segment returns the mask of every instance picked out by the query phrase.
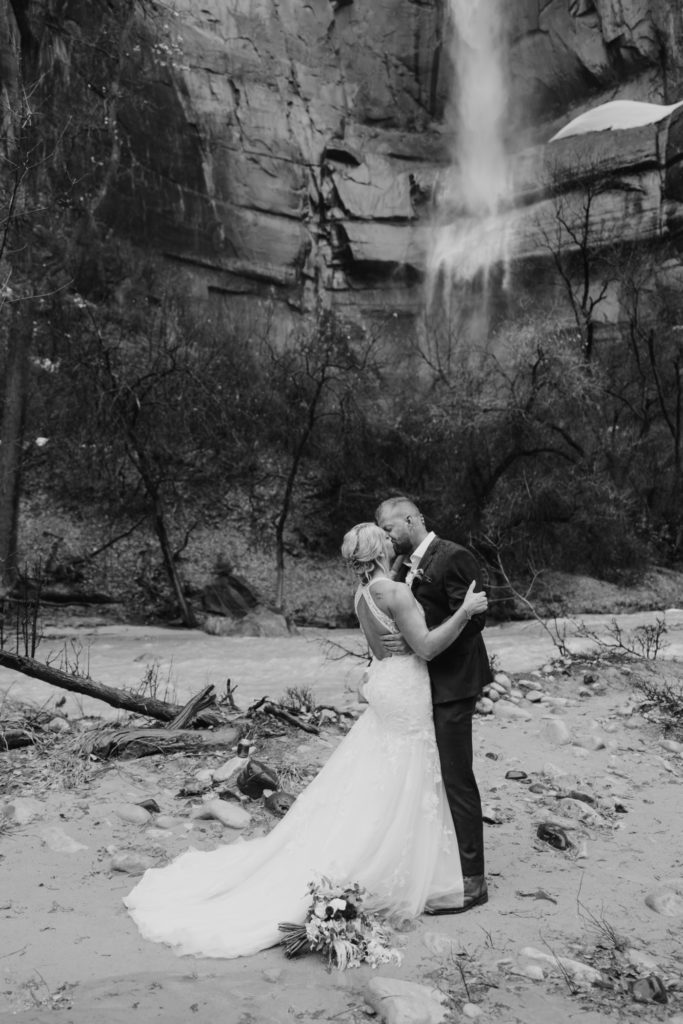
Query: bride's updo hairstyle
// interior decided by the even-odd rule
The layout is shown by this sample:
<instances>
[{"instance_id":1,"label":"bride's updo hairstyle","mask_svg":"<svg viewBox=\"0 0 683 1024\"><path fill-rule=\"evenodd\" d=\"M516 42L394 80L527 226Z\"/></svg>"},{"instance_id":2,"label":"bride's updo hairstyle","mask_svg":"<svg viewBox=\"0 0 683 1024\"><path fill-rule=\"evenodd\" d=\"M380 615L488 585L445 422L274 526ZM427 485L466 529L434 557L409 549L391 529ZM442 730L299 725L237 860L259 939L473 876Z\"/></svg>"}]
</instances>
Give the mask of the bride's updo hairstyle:
<instances>
[{"instance_id":1,"label":"bride's updo hairstyle","mask_svg":"<svg viewBox=\"0 0 683 1024\"><path fill-rule=\"evenodd\" d=\"M342 556L355 574L366 581L384 556L386 543L386 536L384 531L373 522L364 522L352 527L344 536L341 549Z\"/></svg>"}]
</instances>

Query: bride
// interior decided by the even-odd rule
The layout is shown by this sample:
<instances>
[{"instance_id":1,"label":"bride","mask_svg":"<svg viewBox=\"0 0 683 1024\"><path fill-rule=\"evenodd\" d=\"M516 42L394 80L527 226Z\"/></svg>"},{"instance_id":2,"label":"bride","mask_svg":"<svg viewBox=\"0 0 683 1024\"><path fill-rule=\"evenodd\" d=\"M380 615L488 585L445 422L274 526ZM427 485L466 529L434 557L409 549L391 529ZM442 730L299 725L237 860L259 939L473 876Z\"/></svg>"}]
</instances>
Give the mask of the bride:
<instances>
[{"instance_id":1,"label":"bride","mask_svg":"<svg viewBox=\"0 0 683 1024\"><path fill-rule=\"evenodd\" d=\"M426 628L423 613L407 585L388 579L394 551L384 532L373 523L361 523L345 534L341 553L360 581L355 600L356 613L373 656L363 691L369 705L309 786L299 796L287 814L265 837L237 841L210 852L190 850L163 868L148 870L124 902L145 939L172 945L179 954L227 958L250 955L280 942L279 922L304 922L309 904L308 883L324 876L343 884L359 883L367 892L366 907L396 919L414 918L434 905L462 906L463 882L452 820L442 784L434 734L427 662L453 642L471 616L487 609L486 594L474 592L473 581L459 610L431 632ZM388 632L400 632L414 653L388 656L379 637Z\"/></svg>"}]
</instances>

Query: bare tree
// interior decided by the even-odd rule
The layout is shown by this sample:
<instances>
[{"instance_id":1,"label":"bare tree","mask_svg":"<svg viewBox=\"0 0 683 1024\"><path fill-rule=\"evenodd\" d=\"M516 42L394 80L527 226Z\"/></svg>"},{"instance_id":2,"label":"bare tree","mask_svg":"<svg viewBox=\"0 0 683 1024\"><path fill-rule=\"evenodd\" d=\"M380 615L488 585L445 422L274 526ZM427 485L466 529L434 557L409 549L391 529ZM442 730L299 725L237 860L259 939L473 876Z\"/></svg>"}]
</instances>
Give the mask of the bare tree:
<instances>
[{"instance_id":1,"label":"bare tree","mask_svg":"<svg viewBox=\"0 0 683 1024\"><path fill-rule=\"evenodd\" d=\"M563 288L578 331L582 353L588 363L593 359L597 331L604 320L611 287L618 281L619 254L624 249L630 252L630 245L621 245L621 233L612 224L620 212L616 205L619 198L623 199L625 208L631 195L640 195L638 186L627 180L612 176L607 178L598 164L577 159L571 168L569 179L565 168L551 167L549 174L552 210L549 220L540 222L538 229L542 246L549 254Z\"/></svg>"},{"instance_id":2,"label":"bare tree","mask_svg":"<svg viewBox=\"0 0 683 1024\"><path fill-rule=\"evenodd\" d=\"M266 362L265 374L269 396L266 413L272 426L266 431L273 458L274 475L278 483L278 509L273 519L276 575L276 607L285 611L286 534L301 479L308 468L318 477L321 465L335 448L331 438L336 439L338 460L343 434L355 434L352 421L362 415L362 397L370 391L379 373L378 346L382 327L370 335L356 329L329 311L320 311L308 333L297 343L280 352L270 344L263 349Z\"/></svg>"}]
</instances>

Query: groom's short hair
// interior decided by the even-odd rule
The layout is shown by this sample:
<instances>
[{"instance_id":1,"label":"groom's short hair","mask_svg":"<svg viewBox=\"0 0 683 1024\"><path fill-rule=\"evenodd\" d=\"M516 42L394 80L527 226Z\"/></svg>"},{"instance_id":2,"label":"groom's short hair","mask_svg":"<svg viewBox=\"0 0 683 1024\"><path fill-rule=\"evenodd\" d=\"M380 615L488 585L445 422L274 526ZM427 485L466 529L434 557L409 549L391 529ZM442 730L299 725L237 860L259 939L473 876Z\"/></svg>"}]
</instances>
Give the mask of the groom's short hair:
<instances>
[{"instance_id":1,"label":"groom's short hair","mask_svg":"<svg viewBox=\"0 0 683 1024\"><path fill-rule=\"evenodd\" d=\"M393 512L397 510L405 511L407 515L414 515L418 516L423 515L415 502L407 496L401 495L390 497L381 502L377 508L375 514L376 523L380 520L382 513L387 510Z\"/></svg>"}]
</instances>

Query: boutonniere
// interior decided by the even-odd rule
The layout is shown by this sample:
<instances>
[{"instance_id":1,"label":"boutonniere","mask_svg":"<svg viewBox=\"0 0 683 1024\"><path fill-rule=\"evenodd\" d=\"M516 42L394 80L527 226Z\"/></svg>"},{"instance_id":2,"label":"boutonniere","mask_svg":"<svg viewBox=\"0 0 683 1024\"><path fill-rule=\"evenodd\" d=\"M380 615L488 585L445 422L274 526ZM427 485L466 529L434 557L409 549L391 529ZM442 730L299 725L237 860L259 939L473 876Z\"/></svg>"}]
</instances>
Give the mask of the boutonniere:
<instances>
[{"instance_id":1,"label":"boutonniere","mask_svg":"<svg viewBox=\"0 0 683 1024\"><path fill-rule=\"evenodd\" d=\"M425 574L424 570L420 568L417 568L414 573L413 582L417 581L429 583L433 582L431 578Z\"/></svg>"}]
</instances>

